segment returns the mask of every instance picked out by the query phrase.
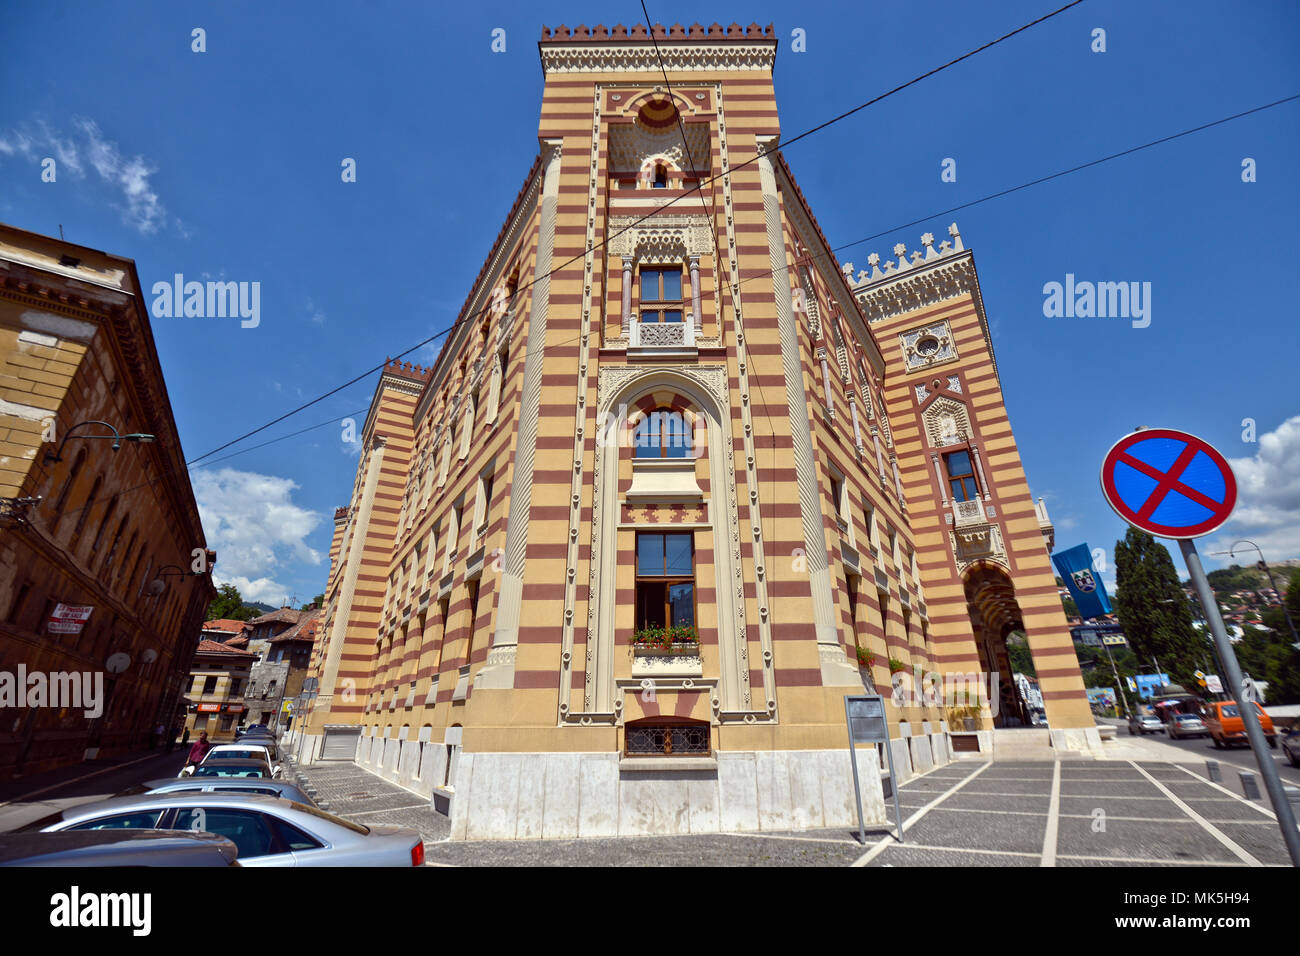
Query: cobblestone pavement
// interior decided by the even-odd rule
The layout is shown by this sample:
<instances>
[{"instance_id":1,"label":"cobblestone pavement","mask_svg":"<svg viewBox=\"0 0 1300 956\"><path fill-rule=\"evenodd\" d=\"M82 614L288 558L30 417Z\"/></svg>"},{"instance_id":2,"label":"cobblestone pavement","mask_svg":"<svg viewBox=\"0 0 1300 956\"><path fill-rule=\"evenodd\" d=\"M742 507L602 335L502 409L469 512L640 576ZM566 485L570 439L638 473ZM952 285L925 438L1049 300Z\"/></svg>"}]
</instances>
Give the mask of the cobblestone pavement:
<instances>
[{"instance_id":1,"label":"cobblestone pavement","mask_svg":"<svg viewBox=\"0 0 1300 956\"><path fill-rule=\"evenodd\" d=\"M1286 866L1289 862L1278 826L1265 801L1246 801L1227 776L1221 786L1206 780L1200 767L1156 761L1108 760L1081 762L970 760L950 764L910 780L898 791L906 842L896 841L892 800L887 800L889 824L867 828L867 846L848 828L787 832L631 837L551 841L447 841L450 820L430 807L428 800L351 764L316 764L301 769L330 811L360 821L411 826L423 834L429 866L894 866L925 865L1054 866Z\"/></svg>"}]
</instances>

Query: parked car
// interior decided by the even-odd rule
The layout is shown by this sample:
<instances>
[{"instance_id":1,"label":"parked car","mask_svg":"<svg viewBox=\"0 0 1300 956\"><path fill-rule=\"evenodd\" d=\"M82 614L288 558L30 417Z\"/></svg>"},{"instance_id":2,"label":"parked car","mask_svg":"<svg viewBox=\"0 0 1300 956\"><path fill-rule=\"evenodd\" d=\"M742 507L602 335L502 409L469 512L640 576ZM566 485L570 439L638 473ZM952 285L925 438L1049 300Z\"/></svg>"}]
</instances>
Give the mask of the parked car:
<instances>
[{"instance_id":1,"label":"parked car","mask_svg":"<svg viewBox=\"0 0 1300 956\"><path fill-rule=\"evenodd\" d=\"M259 735L266 736L270 736L270 732L267 724L257 723L237 730L236 735L236 741L240 740L246 736L255 736Z\"/></svg>"},{"instance_id":2,"label":"parked car","mask_svg":"<svg viewBox=\"0 0 1300 956\"><path fill-rule=\"evenodd\" d=\"M216 793L167 793L115 798L65 809L30 826L46 832L109 829L186 829L220 834L236 844L240 866L420 866L425 861L421 835L414 829L388 825L365 826L303 804L269 796Z\"/></svg>"},{"instance_id":3,"label":"parked car","mask_svg":"<svg viewBox=\"0 0 1300 956\"><path fill-rule=\"evenodd\" d=\"M1214 701L1207 704L1207 712L1204 722L1216 748L1221 749L1229 744L1238 743L1249 744L1237 701ZM1261 726L1271 748L1278 746L1276 729L1268 715L1258 703L1253 703Z\"/></svg>"},{"instance_id":4,"label":"parked car","mask_svg":"<svg viewBox=\"0 0 1300 956\"><path fill-rule=\"evenodd\" d=\"M206 762L196 767L188 765L180 774L181 778L196 777L244 777L264 779L272 779L272 770L263 757L253 759L229 759Z\"/></svg>"},{"instance_id":5,"label":"parked car","mask_svg":"<svg viewBox=\"0 0 1300 956\"><path fill-rule=\"evenodd\" d=\"M0 833L0 867L223 867L238 866L236 845L226 837L206 832L134 829L107 829L103 830L72 830L58 833L34 832Z\"/></svg>"},{"instance_id":6,"label":"parked car","mask_svg":"<svg viewBox=\"0 0 1300 956\"><path fill-rule=\"evenodd\" d=\"M213 760L240 759L256 759L262 756L271 768L273 777L279 777L283 770L277 746L273 742L263 743L254 741L231 744L222 744L212 747L204 757L203 763Z\"/></svg>"},{"instance_id":7,"label":"parked car","mask_svg":"<svg viewBox=\"0 0 1300 956\"><path fill-rule=\"evenodd\" d=\"M284 780L221 776L207 776L195 777L188 776L181 778L163 778L136 785L120 792L115 796L132 796L145 793L200 792L237 793L277 796L314 807L316 803L311 797L295 784Z\"/></svg>"},{"instance_id":8,"label":"parked car","mask_svg":"<svg viewBox=\"0 0 1300 956\"><path fill-rule=\"evenodd\" d=\"M1190 714L1172 714L1166 725L1167 735L1172 739L1181 739L1187 737L1207 737L1209 733L1203 721L1199 716Z\"/></svg>"},{"instance_id":9,"label":"parked car","mask_svg":"<svg viewBox=\"0 0 1300 956\"><path fill-rule=\"evenodd\" d=\"M1161 721L1156 716L1148 714L1138 714L1130 718L1128 726L1130 735L1165 732L1165 728Z\"/></svg>"},{"instance_id":10,"label":"parked car","mask_svg":"<svg viewBox=\"0 0 1300 956\"><path fill-rule=\"evenodd\" d=\"M1300 722L1293 725L1286 735L1282 739L1281 745L1284 753L1292 766L1300 767Z\"/></svg>"}]
</instances>

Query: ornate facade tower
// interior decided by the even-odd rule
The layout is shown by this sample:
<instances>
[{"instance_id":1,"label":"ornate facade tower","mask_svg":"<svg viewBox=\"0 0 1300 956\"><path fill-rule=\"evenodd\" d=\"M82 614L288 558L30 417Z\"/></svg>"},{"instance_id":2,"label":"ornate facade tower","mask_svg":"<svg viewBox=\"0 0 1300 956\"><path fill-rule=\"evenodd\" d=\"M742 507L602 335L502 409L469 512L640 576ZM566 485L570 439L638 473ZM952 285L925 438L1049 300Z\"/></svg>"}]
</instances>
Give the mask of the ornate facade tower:
<instances>
[{"instance_id":1,"label":"ornate facade tower","mask_svg":"<svg viewBox=\"0 0 1300 956\"><path fill-rule=\"evenodd\" d=\"M962 580L975 564L955 565L941 499L925 506L921 414L903 406L912 378L894 334L873 329L782 159L772 78L775 32L756 26L656 28L657 51L644 27L545 30L539 47L545 75L537 157L434 367L386 372L364 429L366 447L331 577L317 708L308 725L314 755L359 726L355 757L450 809L453 838L523 838L833 826L854 820L852 775L845 747L843 696L891 686L891 663L922 674L981 667ZM943 709L915 698L889 710L900 773L949 759ZM1020 507L1022 487L1009 478L1014 447L981 408L978 418L1001 508ZM883 819L879 760L862 758L868 818ZM1060 639L1047 613L1026 621L1035 655ZM1052 714L1068 722L1073 692L1084 699L1076 665ZM1028 567L1036 590L1046 561L1040 536ZM1032 551L1008 522L1007 547ZM989 610L980 634L1004 626ZM1004 568L1014 590L1023 568ZM1023 605L1039 591L1013 591Z\"/></svg>"}]
</instances>

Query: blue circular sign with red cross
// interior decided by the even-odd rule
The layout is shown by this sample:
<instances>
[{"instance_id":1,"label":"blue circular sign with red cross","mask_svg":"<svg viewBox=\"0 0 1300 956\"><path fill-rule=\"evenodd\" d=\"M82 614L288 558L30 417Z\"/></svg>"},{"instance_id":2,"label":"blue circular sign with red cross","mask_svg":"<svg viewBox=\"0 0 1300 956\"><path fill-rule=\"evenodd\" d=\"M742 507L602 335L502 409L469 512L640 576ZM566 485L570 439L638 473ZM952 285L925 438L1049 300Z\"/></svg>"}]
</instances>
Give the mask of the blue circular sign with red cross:
<instances>
[{"instance_id":1,"label":"blue circular sign with red cross","mask_svg":"<svg viewBox=\"0 0 1300 956\"><path fill-rule=\"evenodd\" d=\"M1226 459L1210 444L1188 433L1169 429L1146 429L1125 436L1110 449L1101 468L1102 491L1111 507L1128 523L1155 536L1178 539L1198 537L1216 529L1226 521L1235 506L1237 494L1236 479Z\"/></svg>"}]
</instances>

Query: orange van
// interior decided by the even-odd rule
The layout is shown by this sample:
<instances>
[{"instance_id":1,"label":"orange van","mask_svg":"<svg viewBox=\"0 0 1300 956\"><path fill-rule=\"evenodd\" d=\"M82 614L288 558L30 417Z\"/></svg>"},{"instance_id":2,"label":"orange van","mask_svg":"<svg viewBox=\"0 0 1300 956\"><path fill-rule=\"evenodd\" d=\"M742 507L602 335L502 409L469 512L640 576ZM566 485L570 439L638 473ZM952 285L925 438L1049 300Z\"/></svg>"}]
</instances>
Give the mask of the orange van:
<instances>
[{"instance_id":1,"label":"orange van","mask_svg":"<svg viewBox=\"0 0 1300 956\"><path fill-rule=\"evenodd\" d=\"M1249 744L1241 714L1236 701L1215 701L1207 703L1204 721L1216 748L1222 749L1229 744L1238 743ZM1269 716L1258 703L1254 703L1261 726L1271 748L1278 747L1276 730Z\"/></svg>"}]
</instances>

